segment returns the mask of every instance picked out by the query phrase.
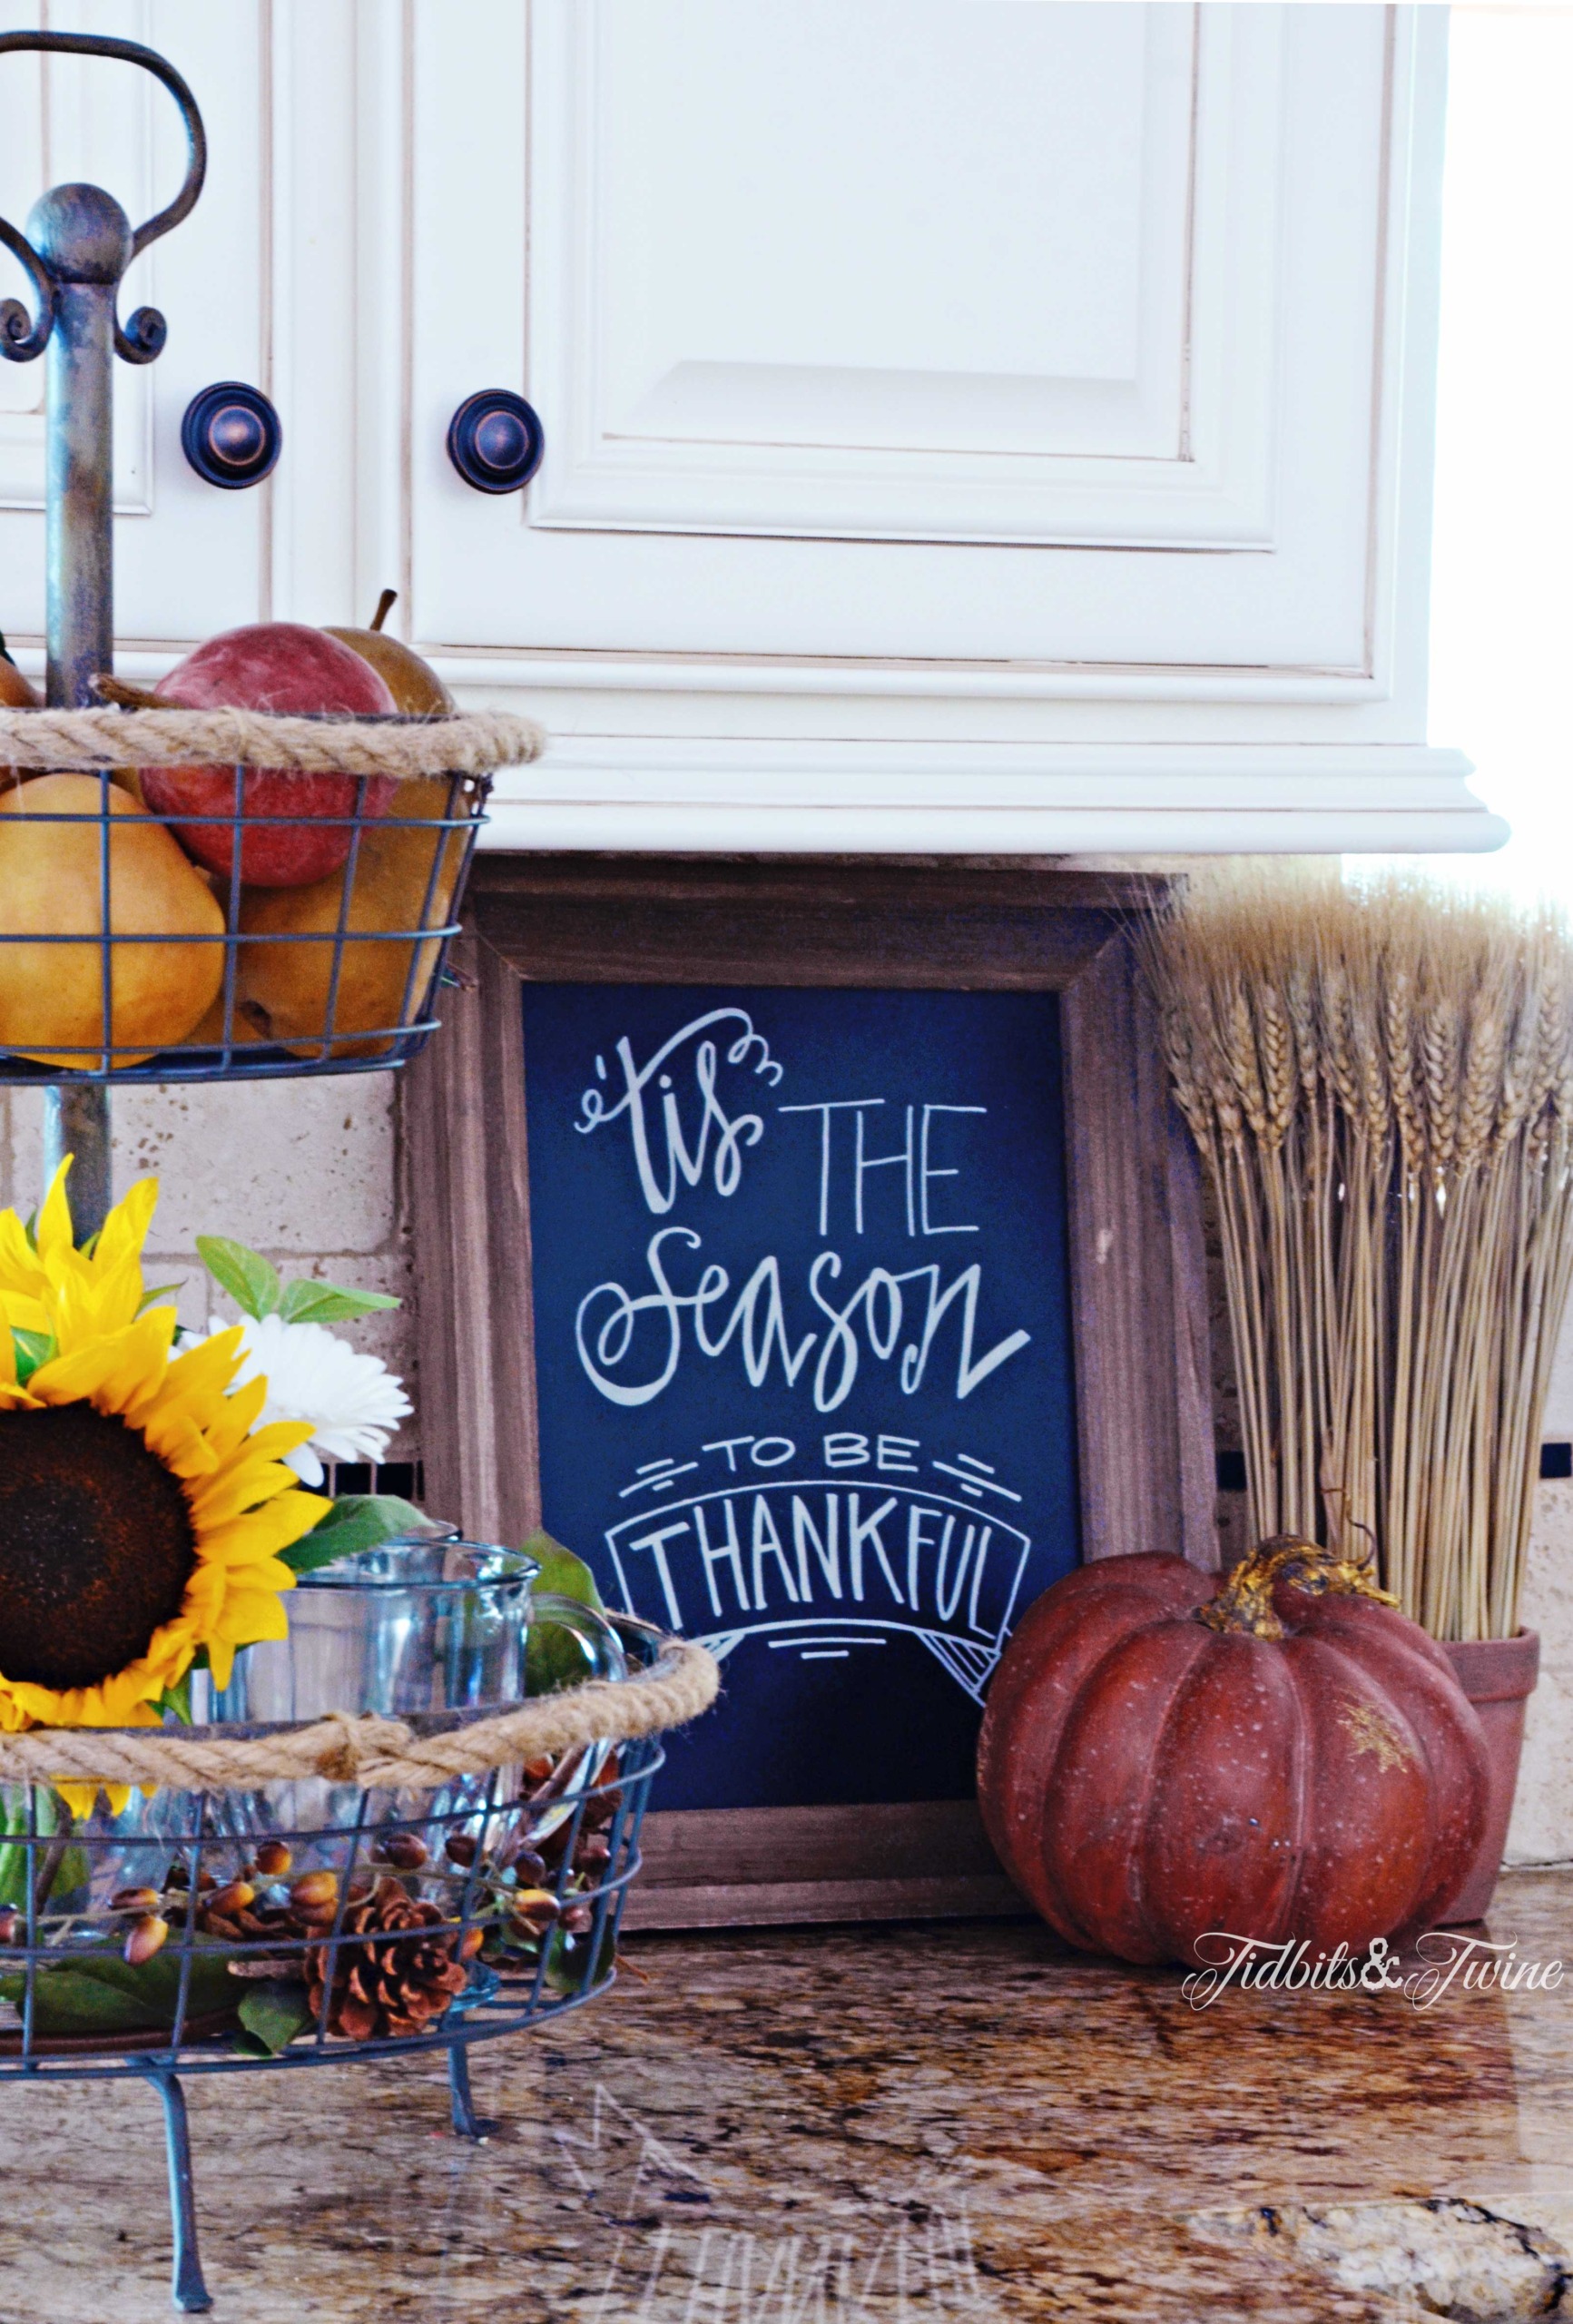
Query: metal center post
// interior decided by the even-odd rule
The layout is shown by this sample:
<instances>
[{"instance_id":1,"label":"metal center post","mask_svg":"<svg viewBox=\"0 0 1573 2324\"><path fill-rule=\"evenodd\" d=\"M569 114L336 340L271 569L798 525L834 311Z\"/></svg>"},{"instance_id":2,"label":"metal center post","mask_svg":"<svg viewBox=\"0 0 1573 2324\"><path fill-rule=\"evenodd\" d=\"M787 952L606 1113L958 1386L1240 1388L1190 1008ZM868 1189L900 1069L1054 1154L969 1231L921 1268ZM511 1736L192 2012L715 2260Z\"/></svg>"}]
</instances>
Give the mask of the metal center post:
<instances>
[{"instance_id":1,"label":"metal center post","mask_svg":"<svg viewBox=\"0 0 1573 2324\"><path fill-rule=\"evenodd\" d=\"M153 360L165 344L165 320L154 309L138 309L123 330L116 316L119 283L134 257L187 216L200 196L206 166L205 134L192 92L167 61L138 43L66 34L25 32L0 34L0 55L25 50L106 58L136 64L163 82L181 109L189 147L185 179L174 201L134 232L120 204L104 189L82 183L54 187L34 204L25 236L0 219L0 238L30 276L38 304L35 319L15 300L0 301L0 357L25 362L46 351L46 699L51 708L93 706L93 680L113 670L113 357L139 364ZM65 1155L74 1157L69 1189L73 1222L79 1241L99 1231L111 1203L111 1123L107 1083L84 1077L47 1086L43 1158L46 1185ZM110 1065L112 970L105 970L103 1037L105 1070ZM113 962L108 924L102 930L105 962Z\"/></svg>"}]
</instances>

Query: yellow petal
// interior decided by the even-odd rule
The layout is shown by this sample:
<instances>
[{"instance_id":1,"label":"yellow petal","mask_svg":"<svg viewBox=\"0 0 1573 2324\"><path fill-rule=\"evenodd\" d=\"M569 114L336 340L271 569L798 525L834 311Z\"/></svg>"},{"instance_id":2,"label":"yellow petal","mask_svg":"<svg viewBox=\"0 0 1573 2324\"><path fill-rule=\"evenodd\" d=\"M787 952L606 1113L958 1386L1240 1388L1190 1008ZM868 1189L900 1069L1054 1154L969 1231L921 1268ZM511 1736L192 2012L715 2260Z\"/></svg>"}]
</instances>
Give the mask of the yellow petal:
<instances>
[{"instance_id":1,"label":"yellow petal","mask_svg":"<svg viewBox=\"0 0 1573 2324\"><path fill-rule=\"evenodd\" d=\"M216 1397L227 1390L242 1356L242 1330L238 1326L193 1343L172 1358L165 1388L171 1396L196 1395L205 1399ZM253 1384L259 1392L251 1412L253 1418L265 1400L265 1383ZM235 1400L252 1394L250 1387L237 1391Z\"/></svg>"},{"instance_id":2,"label":"yellow petal","mask_svg":"<svg viewBox=\"0 0 1573 2324\"><path fill-rule=\"evenodd\" d=\"M200 1530L221 1525L239 1514L290 1492L300 1482L295 1472L281 1462L235 1460L225 1465L215 1477L192 1482L186 1486L188 1502Z\"/></svg>"},{"instance_id":3,"label":"yellow petal","mask_svg":"<svg viewBox=\"0 0 1573 2324\"><path fill-rule=\"evenodd\" d=\"M151 1176L135 1182L106 1216L94 1254L95 1263L105 1269L126 1263L138 1264L159 1196L159 1181Z\"/></svg>"},{"instance_id":4,"label":"yellow petal","mask_svg":"<svg viewBox=\"0 0 1573 2324\"><path fill-rule=\"evenodd\" d=\"M46 1279L36 1253L28 1241L24 1225L15 1207L0 1212L0 1282L7 1288L38 1297Z\"/></svg>"},{"instance_id":5,"label":"yellow petal","mask_svg":"<svg viewBox=\"0 0 1573 2324\"><path fill-rule=\"evenodd\" d=\"M267 1640L282 1640L288 1636L288 1618L276 1592L245 1590L228 1593L219 1626L219 1635L236 1648Z\"/></svg>"},{"instance_id":6,"label":"yellow petal","mask_svg":"<svg viewBox=\"0 0 1573 2324\"><path fill-rule=\"evenodd\" d=\"M211 1559L230 1565L274 1555L310 1533L333 1504L323 1497L300 1492L280 1496L260 1510L251 1511L216 1527L198 1527L198 1559Z\"/></svg>"},{"instance_id":7,"label":"yellow petal","mask_svg":"<svg viewBox=\"0 0 1573 2324\"><path fill-rule=\"evenodd\" d=\"M91 1338L39 1367L29 1384L41 1401L55 1404L91 1400L100 1410L123 1413L136 1406L155 1386L167 1360L167 1338L155 1311L124 1329L103 1338Z\"/></svg>"},{"instance_id":8,"label":"yellow petal","mask_svg":"<svg viewBox=\"0 0 1573 2324\"><path fill-rule=\"evenodd\" d=\"M66 1190L66 1183L74 1157L67 1155L56 1169L38 1216L36 1229L38 1257L44 1265L68 1254L75 1254L75 1241Z\"/></svg>"},{"instance_id":9,"label":"yellow petal","mask_svg":"<svg viewBox=\"0 0 1573 2324\"><path fill-rule=\"evenodd\" d=\"M278 1421L257 1430L249 1438L247 1451L251 1456L270 1461L281 1460L282 1456L308 1441L315 1432L316 1423L309 1421Z\"/></svg>"},{"instance_id":10,"label":"yellow petal","mask_svg":"<svg viewBox=\"0 0 1573 2324\"><path fill-rule=\"evenodd\" d=\"M143 1431L146 1443L173 1473L184 1480L214 1473L220 1465L220 1457L197 1423L178 1414L144 1422Z\"/></svg>"}]
</instances>

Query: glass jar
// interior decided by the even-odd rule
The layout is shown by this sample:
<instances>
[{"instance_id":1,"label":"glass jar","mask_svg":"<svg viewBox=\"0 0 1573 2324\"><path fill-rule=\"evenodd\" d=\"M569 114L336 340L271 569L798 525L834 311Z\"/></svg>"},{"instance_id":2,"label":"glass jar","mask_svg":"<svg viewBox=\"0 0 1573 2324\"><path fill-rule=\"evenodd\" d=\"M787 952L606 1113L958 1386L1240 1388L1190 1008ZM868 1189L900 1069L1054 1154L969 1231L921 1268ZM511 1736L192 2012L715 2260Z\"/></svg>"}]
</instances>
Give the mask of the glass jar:
<instances>
[{"instance_id":1,"label":"glass jar","mask_svg":"<svg viewBox=\"0 0 1573 2324\"><path fill-rule=\"evenodd\" d=\"M253 1646L237 1657L230 1685L221 1690L203 1687L193 1693L193 1717L231 1722L311 1721L336 1711L398 1718L506 1703L526 1694L526 1645L532 1627L544 1623L567 1632L581 1678L624 1679L628 1670L622 1642L605 1615L557 1593L534 1590L538 1564L522 1551L466 1540L455 1531L399 1537L301 1577L286 1601L290 1636Z\"/></svg>"}]
</instances>

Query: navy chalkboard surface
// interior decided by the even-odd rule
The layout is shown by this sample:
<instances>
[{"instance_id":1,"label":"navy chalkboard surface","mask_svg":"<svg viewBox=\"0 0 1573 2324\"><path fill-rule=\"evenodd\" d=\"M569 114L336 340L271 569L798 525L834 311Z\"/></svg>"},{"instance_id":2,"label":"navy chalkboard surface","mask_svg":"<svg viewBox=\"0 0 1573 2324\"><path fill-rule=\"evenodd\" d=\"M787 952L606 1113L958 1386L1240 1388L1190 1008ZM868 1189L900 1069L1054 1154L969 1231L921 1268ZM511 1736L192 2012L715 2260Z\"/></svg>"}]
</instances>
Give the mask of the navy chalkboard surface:
<instances>
[{"instance_id":1,"label":"navy chalkboard surface","mask_svg":"<svg viewBox=\"0 0 1573 2324\"><path fill-rule=\"evenodd\" d=\"M724 1660L722 1708L669 1745L664 1809L968 1798L982 1693L1018 1610L1077 1561L1075 1418L1067 1271L1058 1002L1055 994L526 983L523 991L535 1334L545 1524L591 1562L608 1601L707 1641Z\"/></svg>"}]
</instances>

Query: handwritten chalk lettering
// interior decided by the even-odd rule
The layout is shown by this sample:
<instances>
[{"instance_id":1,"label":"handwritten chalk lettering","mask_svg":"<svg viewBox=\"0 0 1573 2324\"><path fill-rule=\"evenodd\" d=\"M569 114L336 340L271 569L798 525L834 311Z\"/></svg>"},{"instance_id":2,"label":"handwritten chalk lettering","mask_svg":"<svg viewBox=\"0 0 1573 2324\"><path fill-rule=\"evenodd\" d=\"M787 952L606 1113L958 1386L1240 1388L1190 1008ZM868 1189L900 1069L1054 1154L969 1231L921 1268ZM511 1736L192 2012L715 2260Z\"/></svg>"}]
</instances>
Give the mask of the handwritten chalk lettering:
<instances>
[{"instance_id":1,"label":"handwritten chalk lettering","mask_svg":"<svg viewBox=\"0 0 1573 2324\"><path fill-rule=\"evenodd\" d=\"M816 1340L812 1333L793 1350L787 1338L778 1261L772 1256L761 1261L740 1295L718 1339L707 1334L704 1312L723 1299L731 1286L726 1269L715 1265L706 1266L693 1293L679 1294L666 1276L664 1246L670 1241L697 1251L703 1239L692 1228L673 1227L658 1230L649 1243L645 1259L657 1288L635 1297L614 1281L597 1285L582 1299L575 1315L575 1341L582 1365L598 1392L617 1405L633 1409L654 1401L674 1378L683 1349L683 1312L693 1310L694 1342L702 1354L715 1358L739 1336L747 1380L755 1389L764 1384L776 1353L788 1385L793 1385ZM665 1346L658 1372L635 1385L619 1382L610 1375L633 1353L638 1318L646 1313L665 1318Z\"/></svg>"},{"instance_id":2,"label":"handwritten chalk lettering","mask_svg":"<svg viewBox=\"0 0 1573 2324\"><path fill-rule=\"evenodd\" d=\"M582 1366L599 1393L627 1409L654 1402L675 1378L684 1349L683 1315L693 1314L693 1344L704 1357L719 1358L737 1338L749 1385L761 1389L777 1365L787 1387L794 1388L821 1334L811 1331L794 1341L787 1323L779 1262L773 1255L759 1261L717 1334L706 1320L732 1291L728 1270L713 1262L703 1268L693 1291L678 1291L667 1273L666 1246L698 1253L703 1240L694 1229L673 1226L657 1230L647 1246L646 1264L656 1288L636 1295L613 1280L595 1286L581 1302L575 1315L575 1341ZM898 1274L876 1266L840 1308L825 1295L825 1285L840 1278L843 1262L834 1250L819 1253L809 1270L809 1295L830 1324L811 1381L815 1408L826 1413L838 1409L853 1389L864 1351L880 1363L898 1356L901 1393L918 1394L945 1319L960 1302L954 1394L960 1402L1030 1341L1030 1333L1018 1328L979 1356L974 1354L982 1268L975 1261L941 1291L939 1266L934 1263ZM638 1321L646 1315L664 1325L657 1354L646 1355ZM918 1300L906 1295L905 1285L925 1286ZM634 1377L614 1377L625 1365ZM919 1320L908 1322L913 1305Z\"/></svg>"},{"instance_id":3,"label":"handwritten chalk lettering","mask_svg":"<svg viewBox=\"0 0 1573 2324\"><path fill-rule=\"evenodd\" d=\"M740 1067L752 1059L752 1072L778 1087L784 1072L745 1010L733 1007L712 1010L683 1026L641 1068L626 1035L619 1039L613 1050L622 1072L623 1093L611 1106L595 1087L583 1091L575 1130L586 1136L626 1116L640 1186L648 1210L660 1216L672 1210L681 1180L696 1188L710 1166L715 1191L724 1197L734 1194L742 1181L743 1148L757 1145L763 1132L763 1119L755 1112L729 1117L715 1092L721 1055L715 1040L699 1038L713 1027L740 1027L724 1050L727 1064ZM690 1059L700 1108L692 1147L685 1137L674 1076L664 1069L691 1041L694 1046ZM654 1152L645 1096L654 1079L659 1091L659 1137L664 1151L659 1164ZM595 1071L602 1081L609 1078L605 1057L597 1054Z\"/></svg>"},{"instance_id":4,"label":"handwritten chalk lettering","mask_svg":"<svg viewBox=\"0 0 1573 2324\"><path fill-rule=\"evenodd\" d=\"M931 1166L929 1157L932 1118L940 1114L961 1115L985 1115L988 1109L981 1106L964 1106L925 1103L922 1109L919 1180L920 1192L919 1208L921 1234L926 1236L946 1234L977 1234L980 1231L977 1224L937 1224L931 1221L929 1212L929 1186L937 1179L959 1177L959 1167Z\"/></svg>"},{"instance_id":5,"label":"handwritten chalk lettering","mask_svg":"<svg viewBox=\"0 0 1573 2324\"><path fill-rule=\"evenodd\" d=\"M704 1443L700 1447L703 1453L716 1452L724 1454L728 1470L732 1474L738 1473L737 1452L752 1444L755 1440L752 1435L742 1435L732 1439L713 1441Z\"/></svg>"},{"instance_id":6,"label":"handwritten chalk lettering","mask_svg":"<svg viewBox=\"0 0 1573 2324\"><path fill-rule=\"evenodd\" d=\"M927 1292L919 1334L900 1348L900 1378L902 1393L911 1396L919 1391L940 1326L959 1298L962 1303L955 1393L963 1402L988 1375L1030 1342L1030 1334L1018 1329L974 1362L978 1305L983 1275L976 1261L941 1292L937 1263L897 1274L875 1267L841 1308L823 1295L825 1284L838 1280L843 1266L838 1252L821 1252L810 1270L810 1295L831 1324L812 1380L817 1410L835 1411L849 1396L857 1378L863 1342L876 1360L889 1361L901 1340L908 1313L902 1286L923 1283Z\"/></svg>"},{"instance_id":7,"label":"handwritten chalk lettering","mask_svg":"<svg viewBox=\"0 0 1573 2324\"><path fill-rule=\"evenodd\" d=\"M851 1432L837 1432L825 1434L822 1449L825 1466L833 1469L864 1466L870 1462L869 1439L866 1435Z\"/></svg>"},{"instance_id":8,"label":"handwritten chalk lettering","mask_svg":"<svg viewBox=\"0 0 1573 2324\"><path fill-rule=\"evenodd\" d=\"M725 1455L729 1472L739 1473L738 1452L746 1448L751 1462L756 1467L771 1469L785 1465L796 1458L796 1444L783 1436L743 1436L702 1444L701 1452L720 1452Z\"/></svg>"},{"instance_id":9,"label":"handwritten chalk lettering","mask_svg":"<svg viewBox=\"0 0 1573 2324\"><path fill-rule=\"evenodd\" d=\"M875 1627L1002 1647L1031 1540L1013 1525L935 1493L900 1485L872 1493L821 1479L725 1487L619 1524L605 1535L627 1610L696 1635L742 1636L813 1621L860 1620Z\"/></svg>"},{"instance_id":10,"label":"handwritten chalk lettering","mask_svg":"<svg viewBox=\"0 0 1573 2324\"><path fill-rule=\"evenodd\" d=\"M876 1464L880 1472L896 1472L901 1473L916 1473L918 1465L911 1456L919 1448L920 1440L889 1434L881 1434L877 1438Z\"/></svg>"},{"instance_id":11,"label":"handwritten chalk lettering","mask_svg":"<svg viewBox=\"0 0 1573 2324\"><path fill-rule=\"evenodd\" d=\"M988 1108L925 1102L919 1110L913 1103L903 1107L904 1139L894 1151L877 1156L869 1152L866 1115L889 1102L882 1097L785 1105L775 1108L780 1115L816 1115L820 1118L819 1233L823 1240L830 1236L835 1165L841 1147L834 1136L832 1117L849 1111L853 1117L850 1164L852 1231L860 1237L868 1230L865 1211L865 1181L872 1171L900 1168L905 1229L909 1238L981 1231L975 1224L937 1221L931 1217L929 1187L936 1180L960 1177L959 1167L932 1163L930 1156L936 1115L986 1115Z\"/></svg>"}]
</instances>

